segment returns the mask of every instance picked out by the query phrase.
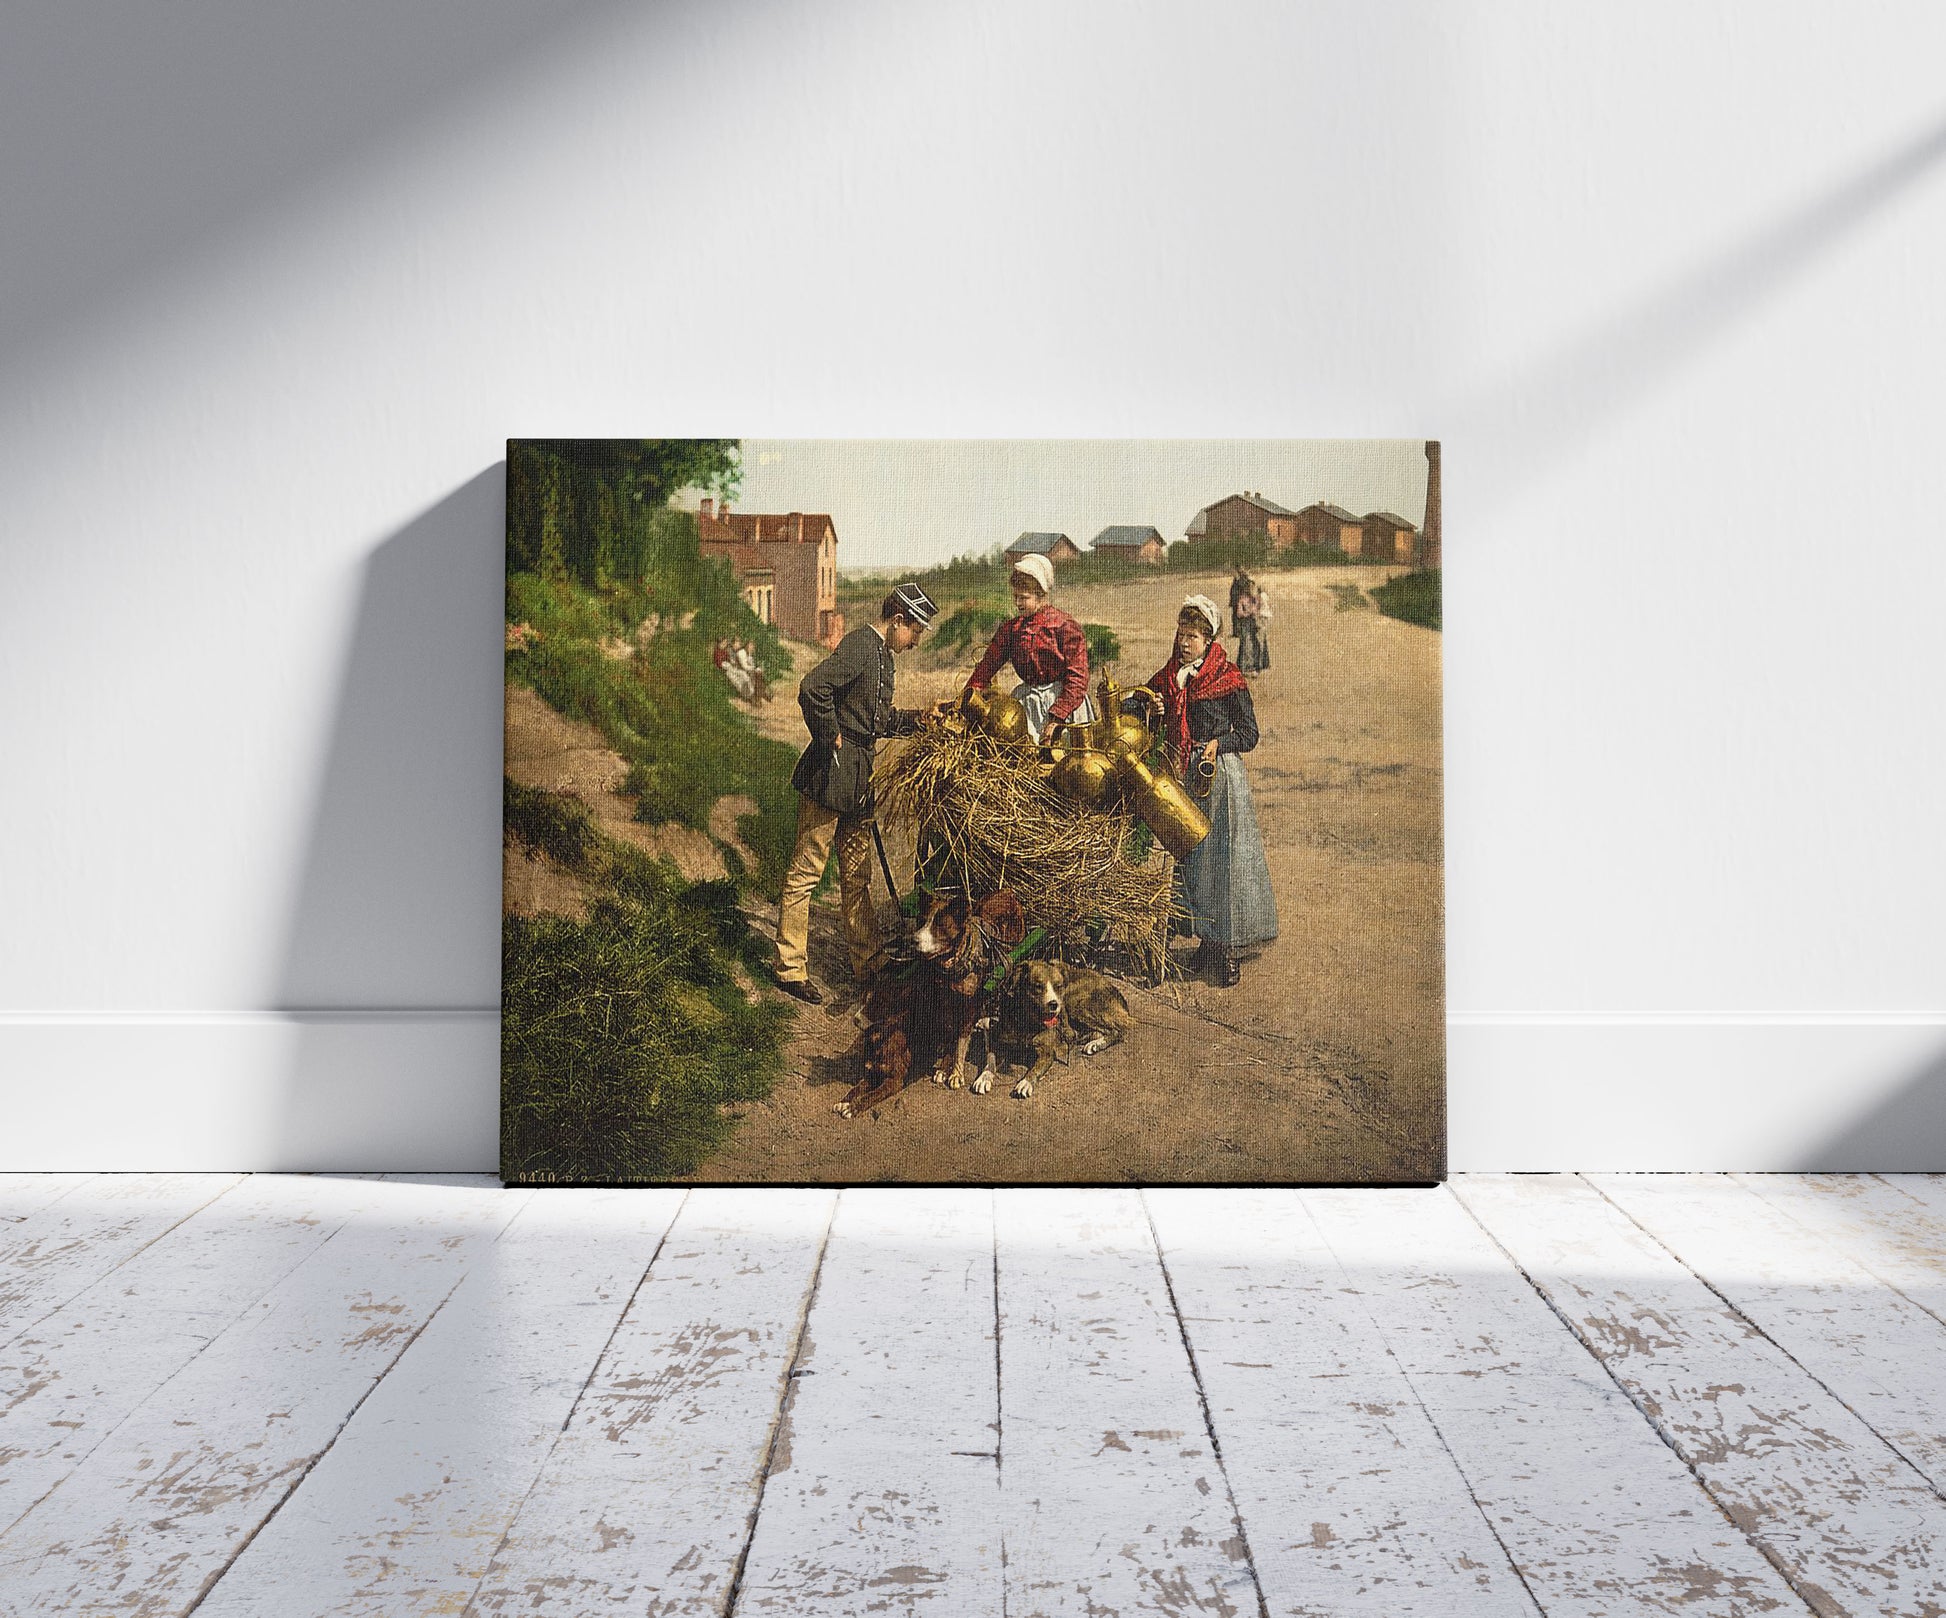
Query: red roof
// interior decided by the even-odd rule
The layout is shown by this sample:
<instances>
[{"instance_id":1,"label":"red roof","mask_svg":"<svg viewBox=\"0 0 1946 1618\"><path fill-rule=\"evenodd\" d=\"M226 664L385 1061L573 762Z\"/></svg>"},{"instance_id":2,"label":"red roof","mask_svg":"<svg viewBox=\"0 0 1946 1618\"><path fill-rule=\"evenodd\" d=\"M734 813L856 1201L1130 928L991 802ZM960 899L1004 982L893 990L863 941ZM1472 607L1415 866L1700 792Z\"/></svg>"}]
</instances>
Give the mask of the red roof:
<instances>
[{"instance_id":1,"label":"red roof","mask_svg":"<svg viewBox=\"0 0 1946 1618\"><path fill-rule=\"evenodd\" d=\"M706 542L767 543L796 542L800 518L804 543L816 543L822 540L828 527L835 541L835 525L828 514L810 513L763 514L734 512L721 516L697 515L699 538Z\"/></svg>"}]
</instances>

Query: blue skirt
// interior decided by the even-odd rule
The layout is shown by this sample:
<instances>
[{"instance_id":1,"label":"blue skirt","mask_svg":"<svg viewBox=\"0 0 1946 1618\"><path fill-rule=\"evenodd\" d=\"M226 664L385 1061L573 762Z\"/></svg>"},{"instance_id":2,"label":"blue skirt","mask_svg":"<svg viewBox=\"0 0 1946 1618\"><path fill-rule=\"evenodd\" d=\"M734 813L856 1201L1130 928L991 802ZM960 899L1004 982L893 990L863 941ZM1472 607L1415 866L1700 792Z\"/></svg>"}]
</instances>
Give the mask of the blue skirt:
<instances>
[{"instance_id":1,"label":"blue skirt","mask_svg":"<svg viewBox=\"0 0 1946 1618\"><path fill-rule=\"evenodd\" d=\"M1176 867L1177 901L1188 915L1194 935L1225 948L1243 948L1267 942L1278 937L1278 917L1263 843L1255 816L1247 775L1238 754L1219 754L1209 797L1202 806L1212 825L1210 835Z\"/></svg>"}]
</instances>

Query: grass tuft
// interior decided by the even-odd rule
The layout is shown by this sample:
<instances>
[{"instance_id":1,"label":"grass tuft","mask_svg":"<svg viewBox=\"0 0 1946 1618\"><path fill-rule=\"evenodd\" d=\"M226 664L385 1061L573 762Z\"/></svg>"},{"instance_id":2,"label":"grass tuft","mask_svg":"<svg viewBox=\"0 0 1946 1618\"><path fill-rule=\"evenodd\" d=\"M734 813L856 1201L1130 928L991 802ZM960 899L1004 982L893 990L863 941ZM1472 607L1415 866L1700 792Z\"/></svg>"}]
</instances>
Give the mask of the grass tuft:
<instances>
[{"instance_id":1,"label":"grass tuft","mask_svg":"<svg viewBox=\"0 0 1946 1618\"><path fill-rule=\"evenodd\" d=\"M1441 630L1442 591L1440 570L1429 569L1400 575L1369 593L1381 612L1407 622L1436 630Z\"/></svg>"},{"instance_id":2,"label":"grass tuft","mask_svg":"<svg viewBox=\"0 0 1946 1618\"><path fill-rule=\"evenodd\" d=\"M578 800L506 783L508 833L604 893L586 921L510 916L503 919L502 1064L502 1173L509 1181L596 1182L656 1180L693 1171L734 1128L725 1106L767 1096L781 1069L781 1041L790 1013L780 1004L752 1002L737 981L737 966L759 972L761 945L745 926L733 881L688 884L646 852L603 838Z\"/></svg>"}]
</instances>

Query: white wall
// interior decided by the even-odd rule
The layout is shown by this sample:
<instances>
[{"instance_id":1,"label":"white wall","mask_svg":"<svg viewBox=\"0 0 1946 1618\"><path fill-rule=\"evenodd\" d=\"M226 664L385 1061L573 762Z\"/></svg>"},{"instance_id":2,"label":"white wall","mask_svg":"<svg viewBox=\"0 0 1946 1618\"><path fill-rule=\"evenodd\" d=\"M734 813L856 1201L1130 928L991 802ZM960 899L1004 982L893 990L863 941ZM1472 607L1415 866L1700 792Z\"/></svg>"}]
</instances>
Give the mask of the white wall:
<instances>
[{"instance_id":1,"label":"white wall","mask_svg":"<svg viewBox=\"0 0 1946 1618\"><path fill-rule=\"evenodd\" d=\"M0 91L0 530L8 611L0 648L0 1155L6 1167L489 1166L493 1152L500 472L503 438L528 434L1437 436L1445 440L1452 1146L1454 1167L1946 1167L1946 987L1941 981L1942 405L1946 267L1946 16L1929 3L1373 4L562 4L45 0L11 9Z\"/></svg>"}]
</instances>

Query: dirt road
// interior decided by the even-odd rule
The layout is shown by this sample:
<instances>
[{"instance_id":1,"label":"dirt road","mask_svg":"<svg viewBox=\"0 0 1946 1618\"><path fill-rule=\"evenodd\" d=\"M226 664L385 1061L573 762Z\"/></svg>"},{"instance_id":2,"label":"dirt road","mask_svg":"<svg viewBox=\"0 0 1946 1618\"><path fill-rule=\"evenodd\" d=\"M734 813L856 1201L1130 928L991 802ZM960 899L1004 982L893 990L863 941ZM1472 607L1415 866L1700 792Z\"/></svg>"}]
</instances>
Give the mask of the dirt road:
<instances>
[{"instance_id":1,"label":"dirt road","mask_svg":"<svg viewBox=\"0 0 1946 1618\"><path fill-rule=\"evenodd\" d=\"M1246 761L1269 858L1282 932L1229 991L1195 981L1129 992L1139 1025L1122 1047L1057 1069L1028 1102L916 1084L870 1117L844 1121L830 1110L857 1074L853 1009L833 907L814 906L812 969L833 995L825 1007L800 1013L790 1047L790 1071L766 1102L745 1107L735 1139L694 1178L699 1181L998 1182L1320 1181L1425 1179L1443 1172L1444 997L1439 635L1380 615L1362 593L1385 575L1352 568L1270 573L1272 667L1252 684L1263 739ZM1117 679L1139 684L1165 662L1178 604L1192 590L1226 601L1228 576L1160 578L1056 592L1058 606L1115 629L1124 644ZM912 707L958 691L971 659L940 664L921 650L900 663L899 703ZM803 743L793 684L783 687L759 721L778 738ZM800 671L816 662L816 648L798 649Z\"/></svg>"}]
</instances>

